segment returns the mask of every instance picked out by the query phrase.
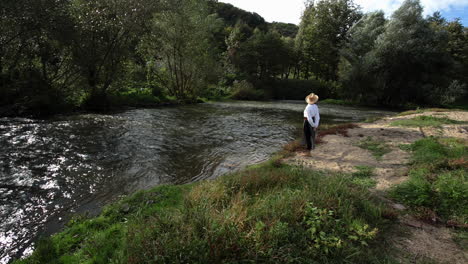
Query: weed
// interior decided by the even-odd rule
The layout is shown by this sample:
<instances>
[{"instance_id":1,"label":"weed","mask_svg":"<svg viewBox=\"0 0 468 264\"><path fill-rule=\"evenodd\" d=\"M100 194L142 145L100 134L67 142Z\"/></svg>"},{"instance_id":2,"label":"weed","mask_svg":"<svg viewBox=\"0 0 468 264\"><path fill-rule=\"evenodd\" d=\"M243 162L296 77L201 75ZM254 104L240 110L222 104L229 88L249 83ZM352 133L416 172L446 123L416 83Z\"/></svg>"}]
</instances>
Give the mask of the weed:
<instances>
[{"instance_id":1,"label":"weed","mask_svg":"<svg viewBox=\"0 0 468 264\"><path fill-rule=\"evenodd\" d=\"M371 152L374 157L378 160L379 160L386 154L391 152L390 148L386 143L381 141L375 140L371 137L367 137L366 139L360 141L357 145L359 147L363 149L365 149Z\"/></svg>"}]
</instances>

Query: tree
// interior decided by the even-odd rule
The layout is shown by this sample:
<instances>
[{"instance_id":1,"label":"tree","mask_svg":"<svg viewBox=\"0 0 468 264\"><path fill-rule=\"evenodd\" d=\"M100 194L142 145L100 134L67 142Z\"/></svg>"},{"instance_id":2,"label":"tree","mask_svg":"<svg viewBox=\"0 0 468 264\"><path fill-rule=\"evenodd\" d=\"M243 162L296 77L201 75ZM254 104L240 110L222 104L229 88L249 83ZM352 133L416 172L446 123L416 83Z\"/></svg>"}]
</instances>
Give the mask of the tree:
<instances>
[{"instance_id":1,"label":"tree","mask_svg":"<svg viewBox=\"0 0 468 264\"><path fill-rule=\"evenodd\" d=\"M451 59L446 49L447 35L436 31L431 28L429 22L422 17L423 9L420 4L419 0L406 0L399 9L395 11L390 22L386 24L385 31L377 40L376 47L369 55L371 67L369 74L376 76L372 91L377 97L377 102L389 105L402 105L408 102L422 104L434 103L438 93L449 85L450 80L447 80L447 71L451 69Z\"/></svg>"},{"instance_id":2,"label":"tree","mask_svg":"<svg viewBox=\"0 0 468 264\"><path fill-rule=\"evenodd\" d=\"M348 42L341 51L342 59L340 65L340 73L339 71L340 80L343 84L342 96L355 100L365 102L375 102L375 98L371 97L374 83L373 75L369 74L372 69L372 57L371 52L376 48L376 41L381 34L385 31L386 18L383 12L375 12L364 15L347 33Z\"/></svg>"},{"instance_id":3,"label":"tree","mask_svg":"<svg viewBox=\"0 0 468 264\"><path fill-rule=\"evenodd\" d=\"M305 78L309 78L312 72L315 76L328 80L336 80L339 61L340 56L339 51L346 42L346 34L355 22L359 20L362 15L357 7L352 0L323 0L317 2L313 1L309 1L305 10L302 18L298 35L298 42L297 46L303 51L304 60L303 61L304 66L303 69Z\"/></svg>"},{"instance_id":4,"label":"tree","mask_svg":"<svg viewBox=\"0 0 468 264\"><path fill-rule=\"evenodd\" d=\"M269 24L269 30L275 31L279 33L280 35L284 37L295 38L297 34L299 29L297 25L290 23L289 23L274 22Z\"/></svg>"},{"instance_id":5,"label":"tree","mask_svg":"<svg viewBox=\"0 0 468 264\"><path fill-rule=\"evenodd\" d=\"M244 77L241 79L247 79L252 82L270 80L279 77L289 70L290 60L290 51L285 42L277 32L264 32L258 29L256 29L251 37L244 42L241 42L235 53L232 54L232 61L238 73L238 75Z\"/></svg>"},{"instance_id":6,"label":"tree","mask_svg":"<svg viewBox=\"0 0 468 264\"><path fill-rule=\"evenodd\" d=\"M0 74L1 88L0 93L3 100L0 100L0 104L6 104L21 105L28 108L32 108L36 111L48 111L48 108L54 108L56 104L67 103L74 92L70 87L78 77L77 69L71 59L71 52L68 47L70 35L73 28L68 12L68 0L56 0L31 1L19 0L15 1L7 0L1 2L1 16L0 24L2 29L0 33Z\"/></svg>"},{"instance_id":7,"label":"tree","mask_svg":"<svg viewBox=\"0 0 468 264\"><path fill-rule=\"evenodd\" d=\"M130 56L135 45L135 39L140 35L145 28L144 25L152 14L154 6L145 0L72 0L70 8L76 31L75 31L72 45L74 60L76 64L81 69L81 73L89 90L88 104L91 106L99 105L107 102L107 96L112 85L122 74L124 63Z\"/></svg>"},{"instance_id":8,"label":"tree","mask_svg":"<svg viewBox=\"0 0 468 264\"><path fill-rule=\"evenodd\" d=\"M192 100L198 96L206 84L212 82L217 82L217 75L219 67L217 64L217 54L213 39L213 33L221 28L219 21L215 15L209 14L206 1L202 0L173 0L164 2L164 8L162 12L157 13L153 21L153 25L152 32L147 36L141 46L142 51L146 56L148 64L154 65L155 69L154 73L162 86L167 87L169 94L183 100Z\"/></svg>"}]
</instances>

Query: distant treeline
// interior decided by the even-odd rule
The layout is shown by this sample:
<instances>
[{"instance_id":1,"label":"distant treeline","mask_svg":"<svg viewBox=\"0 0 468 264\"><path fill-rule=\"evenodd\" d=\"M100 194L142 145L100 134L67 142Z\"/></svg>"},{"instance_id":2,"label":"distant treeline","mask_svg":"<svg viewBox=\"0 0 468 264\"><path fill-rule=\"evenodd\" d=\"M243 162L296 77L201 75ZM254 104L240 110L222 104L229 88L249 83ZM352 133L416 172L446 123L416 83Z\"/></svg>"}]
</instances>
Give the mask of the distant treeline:
<instances>
[{"instance_id":1,"label":"distant treeline","mask_svg":"<svg viewBox=\"0 0 468 264\"><path fill-rule=\"evenodd\" d=\"M198 97L211 98L231 97L242 99L301 99L305 93L316 91L324 97L344 98L368 104L381 104L393 106L433 104L449 104L463 99L468 81L468 30L457 20L448 22L437 13L424 19L419 1L409 0L387 20L382 12L365 14L350 0L326 0L308 2L300 26L282 23L267 23L260 15L242 10L228 4L206 0L1 0L0 8L0 114L51 113L79 108L100 109L116 104L127 105L151 105L167 101L196 101Z\"/></svg>"}]
</instances>

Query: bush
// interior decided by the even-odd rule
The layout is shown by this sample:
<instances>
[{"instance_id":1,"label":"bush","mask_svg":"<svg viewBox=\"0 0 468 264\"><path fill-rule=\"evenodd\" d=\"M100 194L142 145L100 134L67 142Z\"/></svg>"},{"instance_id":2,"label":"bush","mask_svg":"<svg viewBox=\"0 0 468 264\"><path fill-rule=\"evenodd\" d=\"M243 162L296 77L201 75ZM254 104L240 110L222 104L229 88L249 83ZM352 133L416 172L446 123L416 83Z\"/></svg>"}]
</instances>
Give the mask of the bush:
<instances>
[{"instance_id":1,"label":"bush","mask_svg":"<svg viewBox=\"0 0 468 264\"><path fill-rule=\"evenodd\" d=\"M440 97L442 105L449 105L454 103L458 101L464 97L467 93L467 85L457 80L453 80L447 89L441 89L441 97Z\"/></svg>"},{"instance_id":2,"label":"bush","mask_svg":"<svg viewBox=\"0 0 468 264\"><path fill-rule=\"evenodd\" d=\"M254 87L250 82L246 81L240 81L242 82L237 82L233 85L231 98L233 99L240 100L261 100L266 99L266 96L264 91L256 89Z\"/></svg>"}]
</instances>

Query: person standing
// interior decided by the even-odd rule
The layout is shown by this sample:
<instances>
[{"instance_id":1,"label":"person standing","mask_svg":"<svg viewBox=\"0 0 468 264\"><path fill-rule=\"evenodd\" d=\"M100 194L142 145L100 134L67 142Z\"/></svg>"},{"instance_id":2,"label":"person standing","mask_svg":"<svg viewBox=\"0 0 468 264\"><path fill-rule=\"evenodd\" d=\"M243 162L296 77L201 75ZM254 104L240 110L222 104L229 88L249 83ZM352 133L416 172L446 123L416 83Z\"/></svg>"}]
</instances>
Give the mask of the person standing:
<instances>
[{"instance_id":1,"label":"person standing","mask_svg":"<svg viewBox=\"0 0 468 264\"><path fill-rule=\"evenodd\" d=\"M309 95L305 99L308 104L304 111L304 135L306 144L308 150L313 150L315 147L315 140L317 129L319 125L320 119L320 115L318 106L316 104L320 97L313 93Z\"/></svg>"}]
</instances>

